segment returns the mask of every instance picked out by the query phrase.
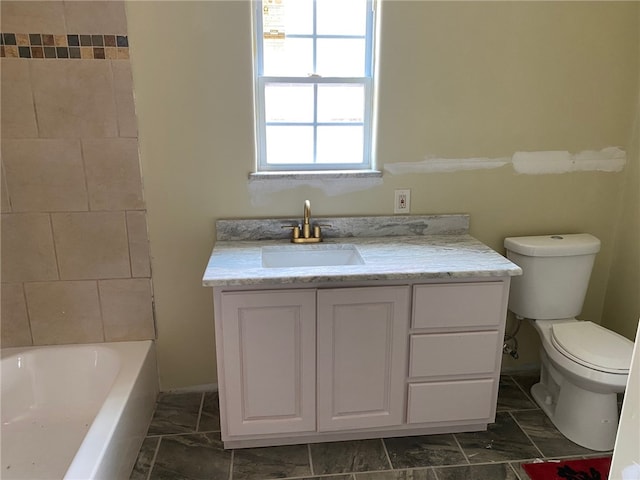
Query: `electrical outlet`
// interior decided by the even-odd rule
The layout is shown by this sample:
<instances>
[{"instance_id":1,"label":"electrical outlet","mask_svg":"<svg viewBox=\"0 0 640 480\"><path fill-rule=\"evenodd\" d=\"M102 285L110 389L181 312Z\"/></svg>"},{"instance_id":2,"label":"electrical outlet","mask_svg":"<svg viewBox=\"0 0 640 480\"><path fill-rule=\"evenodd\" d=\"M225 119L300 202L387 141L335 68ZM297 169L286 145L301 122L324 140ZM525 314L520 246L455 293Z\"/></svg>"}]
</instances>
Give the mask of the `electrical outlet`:
<instances>
[{"instance_id":1,"label":"electrical outlet","mask_svg":"<svg viewBox=\"0 0 640 480\"><path fill-rule=\"evenodd\" d=\"M403 189L401 190L395 190L394 201L394 213L399 214L406 214L410 213L410 189Z\"/></svg>"}]
</instances>

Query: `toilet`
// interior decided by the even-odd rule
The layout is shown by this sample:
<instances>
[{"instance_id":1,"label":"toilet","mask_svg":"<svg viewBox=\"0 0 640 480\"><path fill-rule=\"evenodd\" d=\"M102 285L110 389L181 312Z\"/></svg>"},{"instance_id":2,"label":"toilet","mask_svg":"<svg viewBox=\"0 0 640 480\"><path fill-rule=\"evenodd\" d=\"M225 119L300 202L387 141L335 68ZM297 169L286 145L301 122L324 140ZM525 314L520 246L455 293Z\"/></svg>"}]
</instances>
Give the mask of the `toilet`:
<instances>
[{"instance_id":1,"label":"toilet","mask_svg":"<svg viewBox=\"0 0 640 480\"><path fill-rule=\"evenodd\" d=\"M523 275L512 279L508 308L518 317L529 319L541 338L541 366L540 381L531 388L533 398L562 434L575 443L593 450L608 451L613 449L618 423L617 393L623 392L626 386L633 348L633 342L618 334L589 321L576 320L582 308L596 254L600 248L600 241L589 233L505 238L504 244L508 259L522 268Z\"/></svg>"}]
</instances>

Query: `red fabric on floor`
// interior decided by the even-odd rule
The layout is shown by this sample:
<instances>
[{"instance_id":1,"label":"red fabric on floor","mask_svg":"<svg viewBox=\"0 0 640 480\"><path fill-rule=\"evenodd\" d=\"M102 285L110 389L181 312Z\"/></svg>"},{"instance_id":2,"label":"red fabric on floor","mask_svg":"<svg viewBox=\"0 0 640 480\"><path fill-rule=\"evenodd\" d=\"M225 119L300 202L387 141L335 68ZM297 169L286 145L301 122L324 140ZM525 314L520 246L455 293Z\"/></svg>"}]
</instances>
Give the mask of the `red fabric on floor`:
<instances>
[{"instance_id":1,"label":"red fabric on floor","mask_svg":"<svg viewBox=\"0 0 640 480\"><path fill-rule=\"evenodd\" d=\"M564 461L550 461L539 463L534 463L522 464L522 467L532 480L608 480L608 476L611 464L611 457L603 457L601 458L594 458Z\"/></svg>"}]
</instances>

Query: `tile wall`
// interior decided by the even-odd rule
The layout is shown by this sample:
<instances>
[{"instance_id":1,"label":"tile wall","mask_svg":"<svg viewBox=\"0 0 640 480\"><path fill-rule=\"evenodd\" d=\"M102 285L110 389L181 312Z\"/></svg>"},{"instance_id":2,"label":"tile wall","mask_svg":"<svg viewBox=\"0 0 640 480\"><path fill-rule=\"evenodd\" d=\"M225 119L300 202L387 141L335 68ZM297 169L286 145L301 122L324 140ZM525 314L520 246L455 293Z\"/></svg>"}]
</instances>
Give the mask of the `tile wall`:
<instances>
[{"instance_id":1,"label":"tile wall","mask_svg":"<svg viewBox=\"0 0 640 480\"><path fill-rule=\"evenodd\" d=\"M155 338L153 301L145 205L143 197L131 69L129 58L125 9L123 1L2 1L0 6L1 118L1 217L1 346L14 346L134 340Z\"/></svg>"}]
</instances>

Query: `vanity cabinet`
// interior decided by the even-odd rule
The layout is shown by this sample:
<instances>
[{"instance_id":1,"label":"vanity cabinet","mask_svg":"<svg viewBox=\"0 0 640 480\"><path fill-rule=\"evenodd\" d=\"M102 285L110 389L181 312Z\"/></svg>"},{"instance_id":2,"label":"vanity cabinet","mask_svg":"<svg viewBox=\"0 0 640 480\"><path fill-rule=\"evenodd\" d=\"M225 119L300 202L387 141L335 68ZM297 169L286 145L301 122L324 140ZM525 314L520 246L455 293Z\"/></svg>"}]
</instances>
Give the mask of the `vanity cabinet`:
<instances>
[{"instance_id":1,"label":"vanity cabinet","mask_svg":"<svg viewBox=\"0 0 640 480\"><path fill-rule=\"evenodd\" d=\"M502 282L428 284L414 285L410 345L408 382L407 424L417 424L439 422L480 421L489 423L494 421L504 328L506 291Z\"/></svg>"},{"instance_id":2,"label":"vanity cabinet","mask_svg":"<svg viewBox=\"0 0 640 480\"><path fill-rule=\"evenodd\" d=\"M406 334L409 321L409 286L404 286L390 287L367 287L318 290L317 355L318 360L317 377L318 387L317 426L319 432L391 426L403 424L407 354L407 339Z\"/></svg>"},{"instance_id":3,"label":"vanity cabinet","mask_svg":"<svg viewBox=\"0 0 640 480\"><path fill-rule=\"evenodd\" d=\"M222 331L224 354L222 361L224 379L225 415L229 433L233 435L241 435L314 431L316 427L316 290L267 290L247 292L225 292L221 297L223 324Z\"/></svg>"},{"instance_id":4,"label":"vanity cabinet","mask_svg":"<svg viewBox=\"0 0 640 480\"><path fill-rule=\"evenodd\" d=\"M216 331L223 442L230 448L391 436L483 430L495 417L509 279L499 278L463 282L348 285L337 289L318 284L308 289L298 285L251 290L246 286L234 291L228 287L215 289Z\"/></svg>"},{"instance_id":5,"label":"vanity cabinet","mask_svg":"<svg viewBox=\"0 0 640 480\"><path fill-rule=\"evenodd\" d=\"M223 321L224 368L227 428L230 435L246 435L341 430L402 424L404 414L404 388L407 352L406 333L409 321L409 288L405 286L306 290L275 290L221 293L221 302ZM316 384L318 405L316 410Z\"/></svg>"}]
</instances>

